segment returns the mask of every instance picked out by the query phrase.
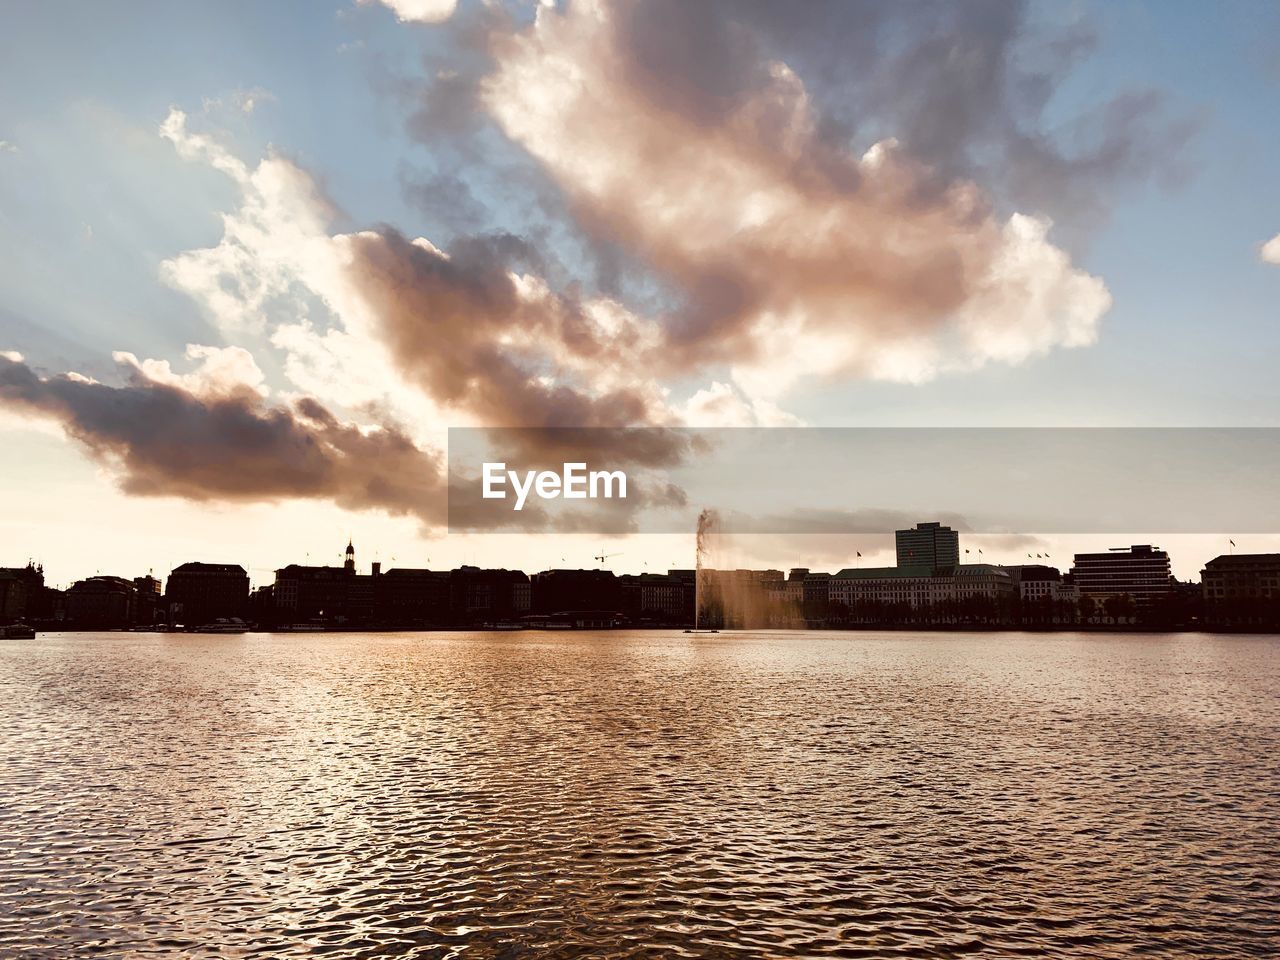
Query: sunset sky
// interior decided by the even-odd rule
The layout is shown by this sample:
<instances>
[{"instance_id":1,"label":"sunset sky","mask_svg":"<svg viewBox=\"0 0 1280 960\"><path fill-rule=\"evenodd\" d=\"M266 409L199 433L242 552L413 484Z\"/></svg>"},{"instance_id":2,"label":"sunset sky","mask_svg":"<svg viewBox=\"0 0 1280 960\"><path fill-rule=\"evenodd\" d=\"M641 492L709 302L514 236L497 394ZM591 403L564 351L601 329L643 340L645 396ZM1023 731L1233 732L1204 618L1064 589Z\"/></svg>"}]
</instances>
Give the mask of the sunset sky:
<instances>
[{"instance_id":1,"label":"sunset sky","mask_svg":"<svg viewBox=\"0 0 1280 960\"><path fill-rule=\"evenodd\" d=\"M97 572L131 576L194 559L243 563L258 584L287 561L336 562L350 535L364 565L590 566L602 548L620 572L692 565L689 539L681 536L445 535L443 451L448 426L1199 426L1280 426L1280 6L1267 2L881 3L646 0L500 4L418 0L347 3L0 3L0 566L40 559L55 585ZM867 563L890 562L889 539L738 543L741 563L839 569L861 548ZM1069 553L1125 542L1123 537L988 537L986 560L1017 563L1030 548L1069 566ZM1227 545L1223 538L1150 532L1186 578ZM1280 537L1229 531L1241 550L1280 550Z\"/></svg>"}]
</instances>

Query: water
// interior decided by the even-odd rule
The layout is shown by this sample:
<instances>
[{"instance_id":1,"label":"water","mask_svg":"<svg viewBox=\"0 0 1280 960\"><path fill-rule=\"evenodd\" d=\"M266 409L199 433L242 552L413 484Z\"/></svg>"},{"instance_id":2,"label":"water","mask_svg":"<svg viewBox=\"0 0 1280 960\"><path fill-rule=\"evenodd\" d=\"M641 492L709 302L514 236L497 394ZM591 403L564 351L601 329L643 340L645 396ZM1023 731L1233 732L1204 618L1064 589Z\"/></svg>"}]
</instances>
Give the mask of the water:
<instances>
[{"instance_id":1,"label":"water","mask_svg":"<svg viewBox=\"0 0 1280 960\"><path fill-rule=\"evenodd\" d=\"M50 635L0 646L0 955L441 957L1062 956L1275 956L1280 942L1280 638L967 635L534 633L274 636Z\"/></svg>"}]
</instances>

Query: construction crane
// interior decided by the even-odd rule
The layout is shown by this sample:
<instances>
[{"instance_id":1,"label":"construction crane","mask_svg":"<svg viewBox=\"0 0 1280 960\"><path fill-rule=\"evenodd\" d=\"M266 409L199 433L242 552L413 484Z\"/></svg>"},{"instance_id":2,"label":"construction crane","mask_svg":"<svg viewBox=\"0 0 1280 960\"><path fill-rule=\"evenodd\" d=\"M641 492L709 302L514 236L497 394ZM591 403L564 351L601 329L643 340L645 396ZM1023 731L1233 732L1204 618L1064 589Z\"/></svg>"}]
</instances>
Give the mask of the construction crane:
<instances>
[{"instance_id":1,"label":"construction crane","mask_svg":"<svg viewBox=\"0 0 1280 960\"><path fill-rule=\"evenodd\" d=\"M602 553L594 556L593 559L597 560L603 565L608 559L623 555L620 553L610 554L606 554Z\"/></svg>"}]
</instances>

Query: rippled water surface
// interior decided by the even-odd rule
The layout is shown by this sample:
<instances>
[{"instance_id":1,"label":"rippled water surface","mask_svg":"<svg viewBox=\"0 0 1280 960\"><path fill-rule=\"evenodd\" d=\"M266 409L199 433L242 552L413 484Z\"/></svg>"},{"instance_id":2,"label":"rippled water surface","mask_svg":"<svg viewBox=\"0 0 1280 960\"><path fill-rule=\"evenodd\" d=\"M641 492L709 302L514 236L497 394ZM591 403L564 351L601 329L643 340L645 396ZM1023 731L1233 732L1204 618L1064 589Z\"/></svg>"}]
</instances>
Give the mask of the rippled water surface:
<instances>
[{"instance_id":1,"label":"rippled water surface","mask_svg":"<svg viewBox=\"0 0 1280 960\"><path fill-rule=\"evenodd\" d=\"M527 633L195 637L134 634L51 635L0 644L0 956L171 955L388 957L755 956L1276 956L1280 948L1280 638L851 634Z\"/></svg>"}]
</instances>

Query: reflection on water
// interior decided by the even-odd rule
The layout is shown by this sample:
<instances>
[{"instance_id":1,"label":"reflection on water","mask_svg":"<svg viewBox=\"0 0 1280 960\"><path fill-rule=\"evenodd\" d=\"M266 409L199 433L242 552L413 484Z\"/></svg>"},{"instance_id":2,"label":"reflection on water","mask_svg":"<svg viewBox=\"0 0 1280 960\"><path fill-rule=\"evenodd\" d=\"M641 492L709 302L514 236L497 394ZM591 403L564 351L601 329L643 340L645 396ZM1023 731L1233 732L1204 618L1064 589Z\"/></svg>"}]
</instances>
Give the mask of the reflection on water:
<instances>
[{"instance_id":1,"label":"reflection on water","mask_svg":"<svg viewBox=\"0 0 1280 960\"><path fill-rule=\"evenodd\" d=\"M1099 956L1273 955L1280 938L1280 641L1274 638L809 634L610 634L247 635L242 637L56 634L0 646L0 955L29 957L159 954L387 956L950 956L964 953Z\"/></svg>"}]
</instances>

